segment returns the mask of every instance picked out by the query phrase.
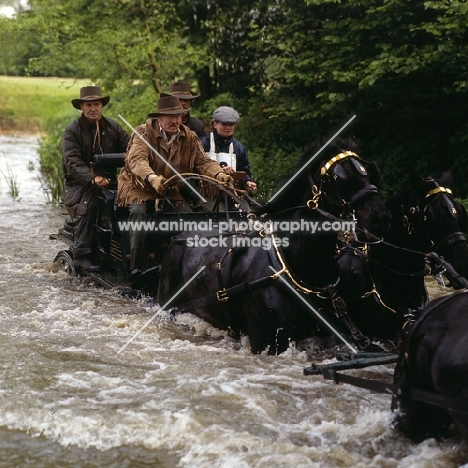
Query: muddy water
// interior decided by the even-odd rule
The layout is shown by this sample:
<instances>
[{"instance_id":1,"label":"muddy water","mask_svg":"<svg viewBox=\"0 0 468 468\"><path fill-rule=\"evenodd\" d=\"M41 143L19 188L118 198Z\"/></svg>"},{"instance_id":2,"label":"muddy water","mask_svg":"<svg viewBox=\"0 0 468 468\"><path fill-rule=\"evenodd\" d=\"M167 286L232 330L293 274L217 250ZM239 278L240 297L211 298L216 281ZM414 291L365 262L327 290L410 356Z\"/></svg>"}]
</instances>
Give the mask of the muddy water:
<instances>
[{"instance_id":1,"label":"muddy water","mask_svg":"<svg viewBox=\"0 0 468 468\"><path fill-rule=\"evenodd\" d=\"M279 357L250 355L247 342L235 343L225 334L188 315L174 322L148 302L123 297L116 292L102 289L83 278L72 278L54 268L52 261L57 251L65 247L47 237L62 225L61 209L46 204L37 175L36 139L0 137L0 423L0 467L253 467L258 468L313 467L377 467L453 468L468 462L468 448L458 440L434 441L413 444L393 431L391 424L390 397L347 386L337 386L318 377L303 377L303 368L310 364L305 353L292 348ZM12 199L4 177L8 168L16 176L20 201ZM372 371L356 371L357 375L368 375L391 380L392 366L381 366ZM119 354L121 347L156 313L154 321Z\"/></svg>"}]
</instances>

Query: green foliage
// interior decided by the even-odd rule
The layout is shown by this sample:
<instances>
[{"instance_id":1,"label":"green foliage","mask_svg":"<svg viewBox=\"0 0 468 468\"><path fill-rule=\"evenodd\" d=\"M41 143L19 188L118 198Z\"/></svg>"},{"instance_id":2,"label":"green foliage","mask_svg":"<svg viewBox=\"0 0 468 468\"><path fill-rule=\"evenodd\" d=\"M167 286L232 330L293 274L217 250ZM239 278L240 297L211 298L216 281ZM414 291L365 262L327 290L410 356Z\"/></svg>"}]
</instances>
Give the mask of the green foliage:
<instances>
[{"instance_id":1,"label":"green foliage","mask_svg":"<svg viewBox=\"0 0 468 468\"><path fill-rule=\"evenodd\" d=\"M7 75L20 76L26 74L30 58L40 53L41 48L39 43L34 36L34 31L30 29L30 25L16 20L0 16L0 75Z\"/></svg>"},{"instance_id":2,"label":"green foliage","mask_svg":"<svg viewBox=\"0 0 468 468\"><path fill-rule=\"evenodd\" d=\"M58 204L62 202L63 190L63 179L64 177L61 163L62 157L60 144L63 131L66 126L72 119L63 117L49 126L47 135L40 140L39 145L40 170L41 174L40 178L43 190L47 197L48 201L54 204Z\"/></svg>"},{"instance_id":3,"label":"green foliage","mask_svg":"<svg viewBox=\"0 0 468 468\"><path fill-rule=\"evenodd\" d=\"M155 107L158 95L174 80L190 81L203 95L196 101L194 114L209 122L214 107L224 104L234 106L243 116L235 135L248 149L254 175L265 194L277 184L280 177L293 167L304 147L316 141L316 134L330 136L354 114L358 116L351 128L360 140L364 158L378 161L382 170L384 191L391 192L405 184L408 168L413 167L422 175L437 175L450 166L455 167L457 196L468 197L468 179L464 151L468 137L466 110L468 102L468 3L464 1L336 0L119 0L103 3L97 0L31 0L31 11L22 13L14 20L1 19L0 42L14 42L9 49L2 46L1 67L11 73L21 73L27 67L28 73L82 77L102 86L113 97L107 111L124 116L132 125L140 124Z\"/></svg>"},{"instance_id":4,"label":"green foliage","mask_svg":"<svg viewBox=\"0 0 468 468\"><path fill-rule=\"evenodd\" d=\"M19 196L19 187L17 183L17 177L13 172L11 168L12 167L7 166L7 171L6 175L2 170L0 173L5 180L7 184L9 191L8 189L8 193L12 198L13 200L17 200Z\"/></svg>"},{"instance_id":5,"label":"green foliage","mask_svg":"<svg viewBox=\"0 0 468 468\"><path fill-rule=\"evenodd\" d=\"M101 0L80 1L44 0L32 0L32 15L38 23L42 22L40 32L43 48L42 53L30 62L30 70L39 73L57 73L68 76L85 76L110 91L120 88L131 88L135 81L144 85L151 85L158 94L176 76L184 75L186 68L190 69L195 62L199 63L202 57L183 37L186 28L177 15L176 6L178 2L167 0L155 2L151 0L115 0L107 3L104 9Z\"/></svg>"},{"instance_id":6,"label":"green foliage","mask_svg":"<svg viewBox=\"0 0 468 468\"><path fill-rule=\"evenodd\" d=\"M79 96L79 88L84 84L68 79L60 79L36 77L32 78L16 77L0 77L0 125L3 130L24 131L32 133L46 131L48 125L53 123L58 116L69 114L72 108L70 102L72 98Z\"/></svg>"}]
</instances>

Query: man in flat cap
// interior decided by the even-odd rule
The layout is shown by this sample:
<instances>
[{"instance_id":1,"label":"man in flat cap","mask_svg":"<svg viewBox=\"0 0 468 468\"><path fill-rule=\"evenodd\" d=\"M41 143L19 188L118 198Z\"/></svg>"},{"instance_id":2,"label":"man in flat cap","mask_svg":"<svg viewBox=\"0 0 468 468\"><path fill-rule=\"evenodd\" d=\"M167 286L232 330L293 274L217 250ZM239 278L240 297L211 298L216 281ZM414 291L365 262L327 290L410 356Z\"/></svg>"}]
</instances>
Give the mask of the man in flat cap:
<instances>
[{"instance_id":1,"label":"man in flat cap","mask_svg":"<svg viewBox=\"0 0 468 468\"><path fill-rule=\"evenodd\" d=\"M185 185L184 181L168 189L165 184L166 180L175 175L174 168L179 174L197 172L217 179L222 183L232 183L231 177L224 173L219 164L206 156L198 137L182 123L182 115L186 112L177 97L165 95L157 101L157 112L149 115L149 119L143 124L138 126L132 134L125 160L125 165L118 178L117 206L129 208L129 222L135 225L146 220L147 204L157 199L162 211L192 211L180 191ZM144 247L145 231L136 229L129 231L131 260L130 271L130 280L134 280L143 272L147 257Z\"/></svg>"},{"instance_id":2,"label":"man in flat cap","mask_svg":"<svg viewBox=\"0 0 468 468\"><path fill-rule=\"evenodd\" d=\"M257 185L252 179L251 171L247 151L243 144L233 137L235 126L239 119L239 115L237 111L231 107L226 106L222 106L213 111L213 131L201 138L201 142L207 155L212 159L218 161L223 168L223 171L227 174L235 177L236 172L245 173L245 180L243 184L246 190L250 192L257 189Z\"/></svg>"},{"instance_id":3,"label":"man in flat cap","mask_svg":"<svg viewBox=\"0 0 468 468\"><path fill-rule=\"evenodd\" d=\"M68 125L62 135L62 165L65 178L64 187L64 203L74 223L74 238L72 246L73 261L75 266L91 271L99 271L99 259L95 244L94 231L98 208L97 196L100 190L110 184L107 178L93 175L90 166L91 161L94 154L116 153L125 153L130 137L115 120L102 116L103 107L110 101L110 96L102 96L101 89L96 86L87 86L80 89L80 97L71 101L73 107L82 112L81 116Z\"/></svg>"},{"instance_id":4,"label":"man in flat cap","mask_svg":"<svg viewBox=\"0 0 468 468\"><path fill-rule=\"evenodd\" d=\"M190 83L186 82L175 82L170 85L169 90L169 95L175 96L179 98L181 104L185 111L182 115L182 124L186 126L191 130L195 132L200 138L205 134L204 125L201 120L190 115L191 105L192 101L200 95L193 95L191 92Z\"/></svg>"}]
</instances>

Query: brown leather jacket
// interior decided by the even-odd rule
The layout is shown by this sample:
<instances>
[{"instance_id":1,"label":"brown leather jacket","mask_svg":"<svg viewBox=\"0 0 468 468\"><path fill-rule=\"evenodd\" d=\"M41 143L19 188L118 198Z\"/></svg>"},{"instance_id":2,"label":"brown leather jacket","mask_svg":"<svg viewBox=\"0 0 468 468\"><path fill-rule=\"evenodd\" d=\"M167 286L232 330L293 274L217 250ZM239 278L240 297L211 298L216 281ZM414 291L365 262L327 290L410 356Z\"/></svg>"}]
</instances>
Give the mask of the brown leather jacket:
<instances>
[{"instance_id":1,"label":"brown leather jacket","mask_svg":"<svg viewBox=\"0 0 468 468\"><path fill-rule=\"evenodd\" d=\"M214 178L222 169L218 163L207 157L196 134L182 124L179 132L169 149L160 131L159 124L156 119L148 119L145 124L139 126L135 129L145 141L134 133L131 138L125 160L125 165L118 178L117 206L128 206L135 200L141 203L158 197L156 192L146 178L152 173L168 178L172 177L174 173L166 161L179 173L200 173ZM166 196L176 203L185 201L176 186L167 192ZM150 148L146 142L161 155L164 161Z\"/></svg>"}]
</instances>

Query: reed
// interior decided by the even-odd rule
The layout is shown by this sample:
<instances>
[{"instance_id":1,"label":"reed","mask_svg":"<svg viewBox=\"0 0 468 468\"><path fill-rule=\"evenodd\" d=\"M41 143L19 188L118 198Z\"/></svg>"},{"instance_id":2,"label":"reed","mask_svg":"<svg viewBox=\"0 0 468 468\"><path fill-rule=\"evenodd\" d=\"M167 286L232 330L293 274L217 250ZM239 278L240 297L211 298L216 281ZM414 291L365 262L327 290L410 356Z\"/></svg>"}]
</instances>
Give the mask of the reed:
<instances>
[{"instance_id":1,"label":"reed","mask_svg":"<svg viewBox=\"0 0 468 468\"><path fill-rule=\"evenodd\" d=\"M12 198L14 200L18 200L19 194L19 187L17 182L17 178L16 176L9 165L7 165L7 174L6 174L2 171L0 171L7 184L9 191L8 189L8 193Z\"/></svg>"}]
</instances>

